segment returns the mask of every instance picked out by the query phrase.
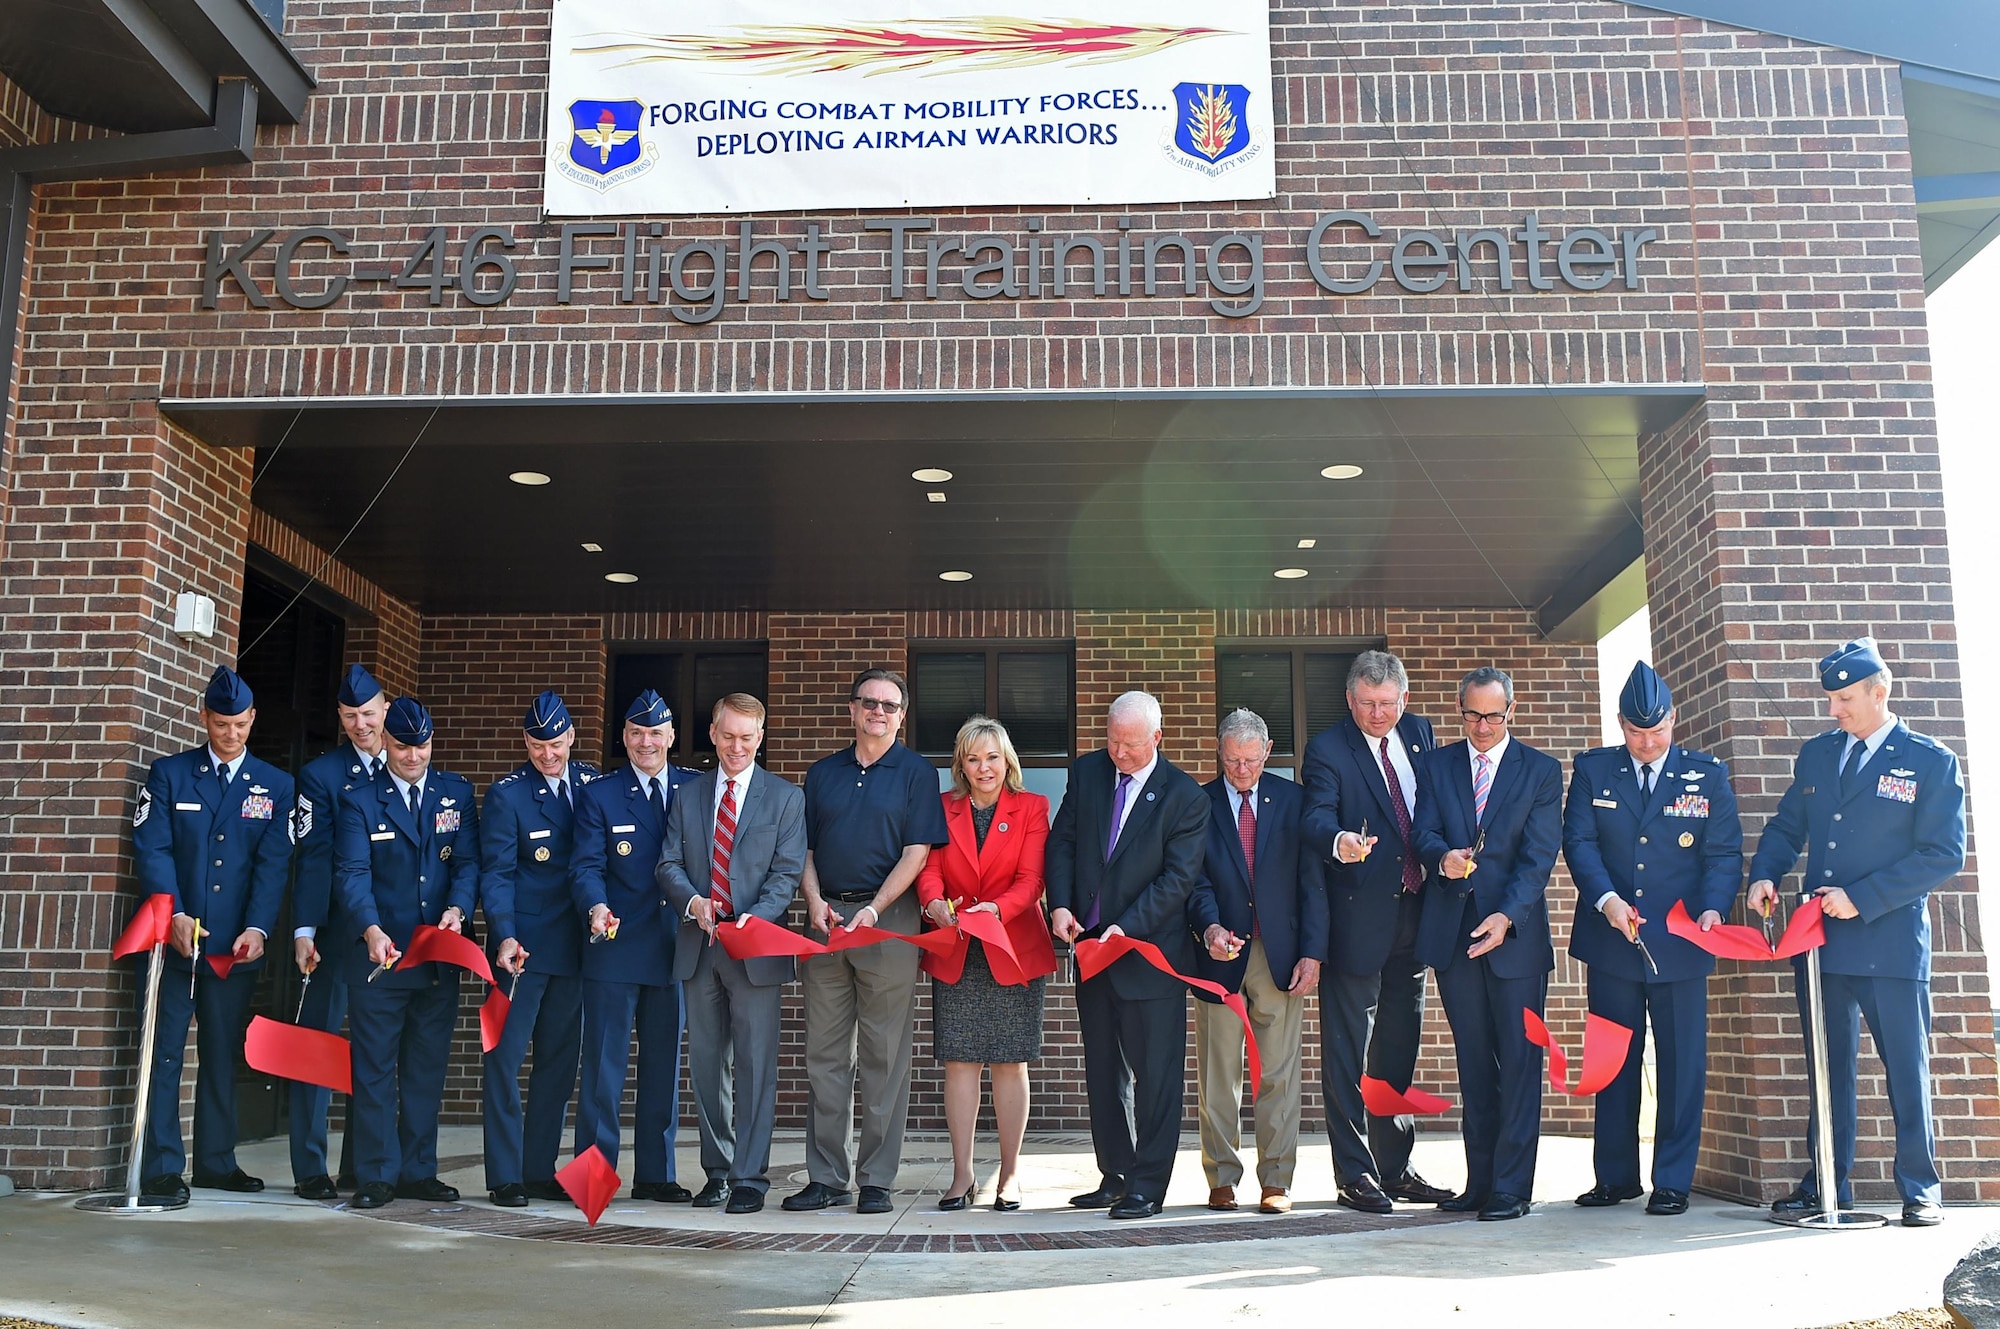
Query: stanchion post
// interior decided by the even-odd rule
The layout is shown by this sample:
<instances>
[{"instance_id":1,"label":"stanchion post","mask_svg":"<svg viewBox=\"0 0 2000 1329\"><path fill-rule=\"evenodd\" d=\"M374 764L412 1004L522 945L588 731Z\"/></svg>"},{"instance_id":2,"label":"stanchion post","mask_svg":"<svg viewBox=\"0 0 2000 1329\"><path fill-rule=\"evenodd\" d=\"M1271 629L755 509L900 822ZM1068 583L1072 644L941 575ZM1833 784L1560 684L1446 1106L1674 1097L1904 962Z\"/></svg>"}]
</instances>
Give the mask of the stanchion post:
<instances>
[{"instance_id":1,"label":"stanchion post","mask_svg":"<svg viewBox=\"0 0 2000 1329\"><path fill-rule=\"evenodd\" d=\"M159 993L164 969L165 942L156 942L151 949L142 1012L136 1105L130 1141L124 1194L110 1193L87 1196L77 1202L76 1208L91 1212L119 1214L153 1213L184 1207L187 1202L169 1197L141 1197L140 1192L144 1143L150 1108L150 1085L156 1049Z\"/></svg>"}]
</instances>

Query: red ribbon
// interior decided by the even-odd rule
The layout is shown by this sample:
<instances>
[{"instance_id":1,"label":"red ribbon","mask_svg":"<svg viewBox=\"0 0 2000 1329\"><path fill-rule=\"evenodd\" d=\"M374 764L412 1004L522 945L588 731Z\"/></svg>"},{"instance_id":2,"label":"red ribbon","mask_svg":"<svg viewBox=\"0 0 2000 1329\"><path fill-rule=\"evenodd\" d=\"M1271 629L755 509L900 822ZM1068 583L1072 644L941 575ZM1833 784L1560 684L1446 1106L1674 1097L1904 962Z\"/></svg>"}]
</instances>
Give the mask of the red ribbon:
<instances>
[{"instance_id":1,"label":"red ribbon","mask_svg":"<svg viewBox=\"0 0 2000 1329\"><path fill-rule=\"evenodd\" d=\"M1572 1089L1568 1083L1568 1058L1561 1046L1553 1040L1542 1018L1531 1009L1523 1007L1523 1017L1527 1041L1548 1051L1548 1077L1553 1088L1561 1093L1574 1096L1594 1096L1615 1079L1625 1064L1633 1036L1632 1030L1596 1014L1587 1016L1583 1054L1583 1066L1577 1085Z\"/></svg>"},{"instance_id":2,"label":"red ribbon","mask_svg":"<svg viewBox=\"0 0 2000 1329\"><path fill-rule=\"evenodd\" d=\"M498 1046L510 1006L510 1000L499 988L485 952L479 945L461 934L430 925L418 925L398 964L437 962L449 964L465 969L488 982L490 991L480 1009L482 1051L490 1053Z\"/></svg>"},{"instance_id":3,"label":"red ribbon","mask_svg":"<svg viewBox=\"0 0 2000 1329\"><path fill-rule=\"evenodd\" d=\"M996 981L1004 985L1024 985L1027 981L1004 924L997 913L985 910L957 913L956 920L958 930L966 936L980 940L986 948L988 965Z\"/></svg>"},{"instance_id":4,"label":"red ribbon","mask_svg":"<svg viewBox=\"0 0 2000 1329\"><path fill-rule=\"evenodd\" d=\"M716 927L714 935L733 959L776 957L808 958L893 941L908 943L931 953L945 953L958 944L958 934L951 930L906 934L871 927L835 928L824 944L753 915L743 915L737 920L724 921Z\"/></svg>"},{"instance_id":5,"label":"red ribbon","mask_svg":"<svg viewBox=\"0 0 2000 1329\"><path fill-rule=\"evenodd\" d=\"M1261 1058L1245 1000L1240 993L1232 993L1217 983L1184 975L1174 970L1155 944L1121 934L1103 939L1082 939L1075 943L1074 949L1079 975L1084 981L1093 978L1125 955L1134 954L1159 971L1193 988L1213 994L1240 1019L1244 1027L1251 1100L1255 1101L1257 1086L1261 1080Z\"/></svg>"},{"instance_id":6,"label":"red ribbon","mask_svg":"<svg viewBox=\"0 0 2000 1329\"><path fill-rule=\"evenodd\" d=\"M112 954L115 959L150 950L153 946L167 941L171 930L172 898L165 894L152 894L144 898L128 925L115 942Z\"/></svg>"},{"instance_id":7,"label":"red ribbon","mask_svg":"<svg viewBox=\"0 0 2000 1329\"><path fill-rule=\"evenodd\" d=\"M588 1225L593 1227L616 1193L619 1181L617 1173L605 1158L597 1145L593 1144L556 1173L554 1178L585 1215Z\"/></svg>"},{"instance_id":8,"label":"red ribbon","mask_svg":"<svg viewBox=\"0 0 2000 1329\"><path fill-rule=\"evenodd\" d=\"M1366 1110L1372 1115L1388 1117L1407 1115L1415 1116L1434 1115L1448 1111L1453 1106L1450 1101L1412 1086L1407 1091L1397 1092L1387 1081L1363 1075L1359 1083Z\"/></svg>"},{"instance_id":9,"label":"red ribbon","mask_svg":"<svg viewBox=\"0 0 2000 1329\"><path fill-rule=\"evenodd\" d=\"M905 942L929 953L940 954L950 951L958 944L958 936L950 930L903 934L873 927L856 927L850 930L837 925L822 948L826 954L864 947L885 941Z\"/></svg>"},{"instance_id":10,"label":"red ribbon","mask_svg":"<svg viewBox=\"0 0 2000 1329\"><path fill-rule=\"evenodd\" d=\"M1822 900L1816 896L1795 909L1783 934L1774 948L1758 928L1724 923L1704 932L1689 914L1683 901L1676 901L1666 918L1669 934L1682 938L1706 952L1721 958L1757 962L1787 959L1823 945L1826 940Z\"/></svg>"},{"instance_id":11,"label":"red ribbon","mask_svg":"<svg viewBox=\"0 0 2000 1329\"><path fill-rule=\"evenodd\" d=\"M210 955L205 957L210 967L219 979L227 979L234 966L238 961L238 957L232 953L227 955Z\"/></svg>"},{"instance_id":12,"label":"red ribbon","mask_svg":"<svg viewBox=\"0 0 2000 1329\"><path fill-rule=\"evenodd\" d=\"M255 1016L247 1028L244 1052L247 1064L264 1073L325 1087L348 1095L353 1091L350 1042L338 1035Z\"/></svg>"}]
</instances>

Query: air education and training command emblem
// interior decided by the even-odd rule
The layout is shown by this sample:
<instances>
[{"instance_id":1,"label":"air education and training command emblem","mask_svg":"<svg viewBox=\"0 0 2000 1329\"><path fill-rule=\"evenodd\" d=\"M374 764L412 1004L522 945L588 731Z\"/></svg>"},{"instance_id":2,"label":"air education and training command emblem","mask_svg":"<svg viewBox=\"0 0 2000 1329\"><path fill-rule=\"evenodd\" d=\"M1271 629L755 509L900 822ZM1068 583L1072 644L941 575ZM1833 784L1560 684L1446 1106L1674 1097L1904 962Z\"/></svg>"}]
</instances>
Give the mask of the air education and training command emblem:
<instances>
[{"instance_id":1,"label":"air education and training command emblem","mask_svg":"<svg viewBox=\"0 0 2000 1329\"><path fill-rule=\"evenodd\" d=\"M1180 165L1215 179L1260 156L1264 146L1251 131L1248 110L1250 91L1245 85L1184 83L1174 86L1174 119L1170 135L1162 134L1163 154Z\"/></svg>"},{"instance_id":2,"label":"air education and training command emblem","mask_svg":"<svg viewBox=\"0 0 2000 1329\"><path fill-rule=\"evenodd\" d=\"M645 142L639 130L644 107L639 100L608 101L581 100L571 103L572 132L566 154L555 157L553 167L567 179L604 192L650 171L657 164L658 146Z\"/></svg>"}]
</instances>

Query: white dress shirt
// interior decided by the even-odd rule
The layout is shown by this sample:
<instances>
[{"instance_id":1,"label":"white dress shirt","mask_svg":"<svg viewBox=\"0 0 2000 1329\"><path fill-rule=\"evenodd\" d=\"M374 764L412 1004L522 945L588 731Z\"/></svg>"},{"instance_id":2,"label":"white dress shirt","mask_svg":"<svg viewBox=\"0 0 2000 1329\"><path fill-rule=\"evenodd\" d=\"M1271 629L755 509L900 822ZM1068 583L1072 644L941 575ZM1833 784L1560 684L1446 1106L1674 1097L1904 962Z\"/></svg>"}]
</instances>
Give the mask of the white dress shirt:
<instances>
[{"instance_id":1,"label":"white dress shirt","mask_svg":"<svg viewBox=\"0 0 2000 1329\"><path fill-rule=\"evenodd\" d=\"M1147 781L1156 768L1159 760L1156 749L1154 757L1139 771L1133 774L1131 784L1128 789L1126 801L1119 818L1118 831L1120 835L1142 795L1142 791ZM1123 772L1114 771L1113 788L1114 806L1117 783Z\"/></svg>"}]
</instances>

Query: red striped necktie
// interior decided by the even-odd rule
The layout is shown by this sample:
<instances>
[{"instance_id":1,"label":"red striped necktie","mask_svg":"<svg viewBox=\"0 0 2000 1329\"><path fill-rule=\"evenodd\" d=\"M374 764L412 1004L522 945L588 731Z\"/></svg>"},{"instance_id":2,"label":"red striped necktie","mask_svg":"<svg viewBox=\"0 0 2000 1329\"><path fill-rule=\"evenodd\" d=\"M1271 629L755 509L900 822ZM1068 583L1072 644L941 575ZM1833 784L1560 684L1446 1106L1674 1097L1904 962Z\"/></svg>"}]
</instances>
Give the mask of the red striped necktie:
<instances>
[{"instance_id":1,"label":"red striped necktie","mask_svg":"<svg viewBox=\"0 0 2000 1329\"><path fill-rule=\"evenodd\" d=\"M718 916L727 917L733 913L729 881L729 871L737 823L737 807L734 795L734 781L724 777L723 795L717 812L711 866L711 898Z\"/></svg>"}]
</instances>

